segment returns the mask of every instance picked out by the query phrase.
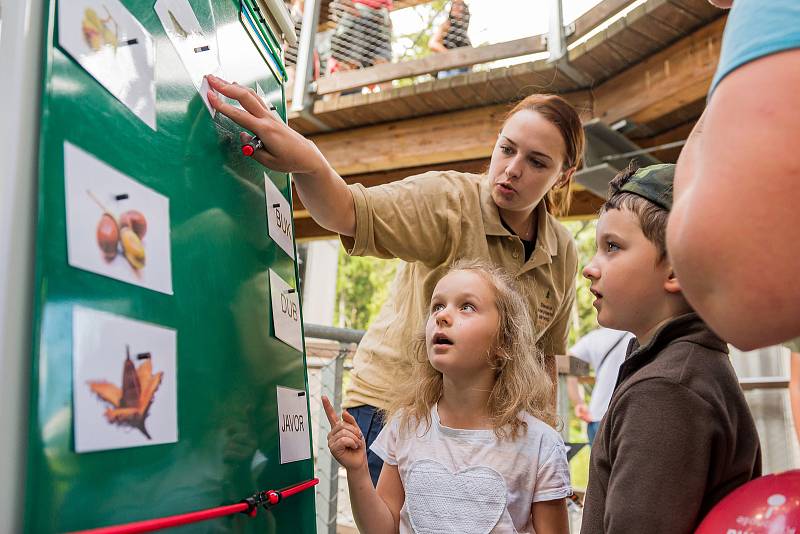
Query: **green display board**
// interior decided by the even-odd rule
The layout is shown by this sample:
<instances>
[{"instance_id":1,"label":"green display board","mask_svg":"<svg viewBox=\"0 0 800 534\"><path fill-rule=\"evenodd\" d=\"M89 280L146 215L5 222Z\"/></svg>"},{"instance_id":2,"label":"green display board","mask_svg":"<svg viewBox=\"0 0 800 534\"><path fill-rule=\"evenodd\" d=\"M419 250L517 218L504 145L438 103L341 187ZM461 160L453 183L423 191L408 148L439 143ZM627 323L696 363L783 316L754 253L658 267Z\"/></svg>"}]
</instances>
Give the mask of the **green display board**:
<instances>
[{"instance_id":1,"label":"green display board","mask_svg":"<svg viewBox=\"0 0 800 534\"><path fill-rule=\"evenodd\" d=\"M240 154L239 127L219 114L212 119L154 9L153 1L128 0L121 2L153 38L155 58L155 130L118 99L59 45L58 2L50 0L45 18L36 251L36 278L25 518L25 532L66 532L150 519L235 503L259 490L284 488L313 478L313 459L281 463L276 386L308 391L304 353L275 338L270 293L270 269L297 290L296 262L269 237L264 168ZM91 385L73 380L75 309L103 313L172 330L176 336L175 375L177 414L177 442L76 452L74 389ZM171 292L156 290L71 265L65 175L65 146L72 146L168 200ZM282 117L286 116L284 88L243 26L240 1L232 0L189 0L206 37L217 46L223 74L245 86L260 87ZM314 491L300 492L254 518L241 514L184 527L182 532L315 532ZM290 178L285 173L266 173L287 200L291 197ZM119 365L119 375L98 377L117 382L122 389L125 353L107 354ZM132 268L121 247L109 264L122 273ZM155 391L149 415L152 421L167 396L166 389ZM154 372L158 370L159 353L130 355L135 367L151 358ZM144 432L132 426L107 425L125 433L125 438L143 440ZM144 241L149 267L165 260L146 248L157 236L149 232ZM119 219L126 205L99 201ZM96 397L98 424L105 424L102 398ZM104 337L102 322L83 327ZM99 221L104 213L98 206L92 216ZM90 234L90 248L99 246ZM99 15L114 30L103 11Z\"/></svg>"}]
</instances>

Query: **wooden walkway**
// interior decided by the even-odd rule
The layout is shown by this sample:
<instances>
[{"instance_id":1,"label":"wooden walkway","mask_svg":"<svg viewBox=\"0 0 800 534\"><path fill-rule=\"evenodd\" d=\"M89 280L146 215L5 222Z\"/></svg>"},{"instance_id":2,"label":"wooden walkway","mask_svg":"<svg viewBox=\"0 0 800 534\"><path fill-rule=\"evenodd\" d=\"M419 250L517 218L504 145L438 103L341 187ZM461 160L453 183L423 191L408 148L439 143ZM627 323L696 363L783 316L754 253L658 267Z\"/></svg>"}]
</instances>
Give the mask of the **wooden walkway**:
<instances>
[{"instance_id":1,"label":"wooden walkway","mask_svg":"<svg viewBox=\"0 0 800 534\"><path fill-rule=\"evenodd\" d=\"M640 146L649 147L684 139L703 109L705 97L718 60L725 13L703 0L648 0L606 28L568 51L568 69L541 58L509 67L488 68L486 61L547 51L542 36L474 48L459 49L421 59L337 74L319 80L311 115L289 114L292 127L313 139L346 181L375 185L437 168L477 171L485 169L501 121L510 103L533 93L559 93L579 108L585 121L597 119L610 126L625 121L624 134ZM434 79L374 93L339 96L339 91L471 65L481 65L471 72L442 80ZM632 3L628 0L606 0L575 21L568 43L575 43L608 18ZM296 235L302 239L329 235L312 221L295 196ZM594 214L600 199L579 188L571 217ZM679 147L654 153L662 161L675 161Z\"/></svg>"}]
</instances>

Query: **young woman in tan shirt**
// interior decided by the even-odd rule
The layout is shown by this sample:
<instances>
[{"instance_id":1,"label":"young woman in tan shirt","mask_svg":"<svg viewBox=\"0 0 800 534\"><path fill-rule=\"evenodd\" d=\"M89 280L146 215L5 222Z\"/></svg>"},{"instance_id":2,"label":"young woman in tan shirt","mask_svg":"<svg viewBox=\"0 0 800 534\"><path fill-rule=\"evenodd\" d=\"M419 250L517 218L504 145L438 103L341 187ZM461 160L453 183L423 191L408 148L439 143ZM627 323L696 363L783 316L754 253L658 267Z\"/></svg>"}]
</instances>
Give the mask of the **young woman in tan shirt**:
<instances>
[{"instance_id":1,"label":"young woman in tan shirt","mask_svg":"<svg viewBox=\"0 0 800 534\"><path fill-rule=\"evenodd\" d=\"M583 128L574 107L556 95L531 95L511 109L498 135L487 172L483 176L452 171L428 173L368 189L359 184L347 185L313 143L284 124L252 90L208 75L210 87L239 102L243 109L230 105L210 91L208 99L217 110L257 136L264 145L252 157L272 170L293 173L298 196L318 224L339 234L349 254L403 259L389 297L359 346L344 405L358 422L369 446L383 425L379 411L388 407L393 387L406 376L411 364L408 344L425 314L435 284L457 259L485 260L507 269L517 278L532 317L534 338L543 353L552 378L555 373L554 354L565 354L571 309L574 301L577 252L570 233L554 217L568 210L571 180L581 160L584 143ZM377 481L382 462L372 454L370 465L373 482ZM252 138L243 131L241 140L246 143Z\"/></svg>"}]
</instances>

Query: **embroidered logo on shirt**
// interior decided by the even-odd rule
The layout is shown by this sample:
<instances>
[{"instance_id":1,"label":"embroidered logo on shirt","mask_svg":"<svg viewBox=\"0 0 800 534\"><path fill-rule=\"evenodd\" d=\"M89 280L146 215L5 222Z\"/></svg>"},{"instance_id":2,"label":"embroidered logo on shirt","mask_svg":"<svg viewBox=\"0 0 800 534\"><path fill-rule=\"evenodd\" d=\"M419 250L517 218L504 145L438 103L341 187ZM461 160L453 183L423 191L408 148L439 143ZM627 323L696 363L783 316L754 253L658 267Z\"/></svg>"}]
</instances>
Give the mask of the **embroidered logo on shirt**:
<instances>
[{"instance_id":1,"label":"embroidered logo on shirt","mask_svg":"<svg viewBox=\"0 0 800 534\"><path fill-rule=\"evenodd\" d=\"M506 508L507 500L507 489L503 476L492 468L484 466L473 466L453 473L445 466L434 460L426 459L413 462L410 467L405 486L406 499L405 503L414 532L418 534L488 534L498 523Z\"/></svg>"},{"instance_id":2,"label":"embroidered logo on shirt","mask_svg":"<svg viewBox=\"0 0 800 534\"><path fill-rule=\"evenodd\" d=\"M555 309L553 305L548 302L543 302L539 304L537 309L536 324L538 328L546 328L554 318Z\"/></svg>"}]
</instances>

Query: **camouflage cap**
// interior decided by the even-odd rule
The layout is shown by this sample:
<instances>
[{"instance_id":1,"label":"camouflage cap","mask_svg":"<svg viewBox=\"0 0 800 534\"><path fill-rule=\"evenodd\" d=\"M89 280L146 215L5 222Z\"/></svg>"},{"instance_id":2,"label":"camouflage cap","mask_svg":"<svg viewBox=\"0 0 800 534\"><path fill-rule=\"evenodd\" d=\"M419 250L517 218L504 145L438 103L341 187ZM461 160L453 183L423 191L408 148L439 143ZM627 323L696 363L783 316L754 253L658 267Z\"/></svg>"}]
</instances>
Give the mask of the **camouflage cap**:
<instances>
[{"instance_id":1,"label":"camouflage cap","mask_svg":"<svg viewBox=\"0 0 800 534\"><path fill-rule=\"evenodd\" d=\"M670 211L672 206L673 198L673 182L675 170L675 164L658 164L642 168L636 171L624 185L620 188L618 192L628 192L644 198L652 202L665 210Z\"/></svg>"}]
</instances>

